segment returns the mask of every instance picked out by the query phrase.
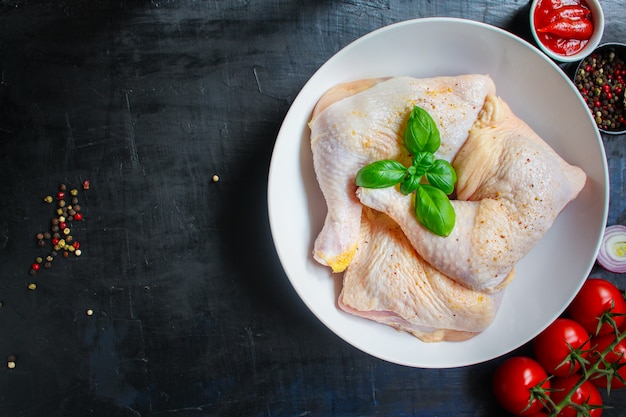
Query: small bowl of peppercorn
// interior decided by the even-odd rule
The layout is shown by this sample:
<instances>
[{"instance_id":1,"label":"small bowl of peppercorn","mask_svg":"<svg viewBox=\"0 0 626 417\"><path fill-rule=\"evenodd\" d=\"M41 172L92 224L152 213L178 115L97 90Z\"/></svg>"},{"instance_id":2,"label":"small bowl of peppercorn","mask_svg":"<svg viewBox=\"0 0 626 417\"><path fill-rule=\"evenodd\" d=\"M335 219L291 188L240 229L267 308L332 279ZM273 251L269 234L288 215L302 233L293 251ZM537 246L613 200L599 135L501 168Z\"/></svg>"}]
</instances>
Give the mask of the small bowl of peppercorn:
<instances>
[{"instance_id":1,"label":"small bowl of peppercorn","mask_svg":"<svg viewBox=\"0 0 626 417\"><path fill-rule=\"evenodd\" d=\"M574 83L590 110L600 131L609 134L626 134L626 100L625 96L626 84L626 44L616 43L607 43L600 46L578 64L573 77Z\"/></svg>"},{"instance_id":2,"label":"small bowl of peppercorn","mask_svg":"<svg viewBox=\"0 0 626 417\"><path fill-rule=\"evenodd\" d=\"M531 33L539 49L554 61L565 63L576 62L586 57L599 45L604 32L604 15L599 0L532 0L530 7L530 27Z\"/></svg>"}]
</instances>

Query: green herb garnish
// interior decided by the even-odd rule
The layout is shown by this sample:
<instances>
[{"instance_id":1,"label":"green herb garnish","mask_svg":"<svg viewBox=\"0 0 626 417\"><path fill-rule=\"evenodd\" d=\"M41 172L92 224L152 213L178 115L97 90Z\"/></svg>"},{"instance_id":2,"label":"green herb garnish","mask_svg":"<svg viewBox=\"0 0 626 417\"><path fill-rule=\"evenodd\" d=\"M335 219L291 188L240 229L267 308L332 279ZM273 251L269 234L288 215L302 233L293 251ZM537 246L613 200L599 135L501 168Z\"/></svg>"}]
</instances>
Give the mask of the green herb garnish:
<instances>
[{"instance_id":1,"label":"green herb garnish","mask_svg":"<svg viewBox=\"0 0 626 417\"><path fill-rule=\"evenodd\" d=\"M356 185L365 188L386 188L400 184L399 191L406 195L415 193L414 200L415 213L418 221L427 229L440 236L448 236L454 227L456 218L455 212L448 196L453 192L456 181L456 172L449 162L441 159L435 159L434 153L438 150L441 144L439 131L432 117L422 108L415 106L412 111L407 122L404 135L404 144L412 156L412 164L408 168L398 161L390 160L383 160L374 162L360 169L356 177Z\"/></svg>"}]
</instances>

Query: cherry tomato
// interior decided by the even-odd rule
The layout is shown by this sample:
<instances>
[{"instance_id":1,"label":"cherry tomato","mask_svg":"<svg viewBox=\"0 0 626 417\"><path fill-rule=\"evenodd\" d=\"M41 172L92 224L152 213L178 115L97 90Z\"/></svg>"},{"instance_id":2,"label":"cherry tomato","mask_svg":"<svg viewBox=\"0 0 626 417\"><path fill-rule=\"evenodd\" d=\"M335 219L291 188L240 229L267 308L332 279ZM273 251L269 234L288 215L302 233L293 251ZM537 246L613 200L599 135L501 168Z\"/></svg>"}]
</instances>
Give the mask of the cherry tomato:
<instances>
[{"instance_id":1,"label":"cherry tomato","mask_svg":"<svg viewBox=\"0 0 626 417\"><path fill-rule=\"evenodd\" d=\"M626 314L626 302L620 290L610 282L599 278L589 278L583 285L581 289L569 306L567 310L572 319L578 322L592 335L602 335L614 332L613 327L604 320L600 328L600 318L609 311L615 314ZM617 327L623 326L626 316L614 316L613 319Z\"/></svg>"},{"instance_id":2,"label":"cherry tomato","mask_svg":"<svg viewBox=\"0 0 626 417\"><path fill-rule=\"evenodd\" d=\"M617 368L615 371L623 380L626 380L626 339L622 339L604 358L606 362ZM589 355L590 362L594 364L600 360L602 352L606 350L611 344L615 342L616 338L614 334L608 334L591 339L591 351ZM605 375L598 377L592 376L590 380L595 386L599 387L606 388L608 384L608 379ZM611 389L624 388L626 385L616 376L611 377ZM607 368L603 362L598 365L602 369Z\"/></svg>"},{"instance_id":3,"label":"cherry tomato","mask_svg":"<svg viewBox=\"0 0 626 417\"><path fill-rule=\"evenodd\" d=\"M597 388L587 379L572 395L571 402L581 405L585 404L594 407L601 407L603 403L601 395ZM552 389L551 398L555 404L559 404L580 380L580 374L567 377L556 377L551 380ZM561 410L556 417L576 417L580 415L577 409L570 405L568 405ZM600 417L602 414L602 408L591 408L589 413L590 417Z\"/></svg>"},{"instance_id":4,"label":"cherry tomato","mask_svg":"<svg viewBox=\"0 0 626 417\"><path fill-rule=\"evenodd\" d=\"M582 358L586 358L590 347L589 341L590 337L584 327L575 321L567 318L558 318L540 334L536 337L533 343L533 347L536 360L539 362L546 372L556 376L568 376L580 369L580 363L575 360L571 360L570 353L577 351Z\"/></svg>"},{"instance_id":5,"label":"cherry tomato","mask_svg":"<svg viewBox=\"0 0 626 417\"><path fill-rule=\"evenodd\" d=\"M495 397L502 407L511 413L518 416L532 416L543 409L543 405L538 396L534 395L531 398L531 389L539 386L545 390L550 389L550 381L546 372L537 361L531 358L523 356L514 356L503 362L496 370L493 377L492 386ZM549 397L549 392L546 390L545 395Z\"/></svg>"}]
</instances>

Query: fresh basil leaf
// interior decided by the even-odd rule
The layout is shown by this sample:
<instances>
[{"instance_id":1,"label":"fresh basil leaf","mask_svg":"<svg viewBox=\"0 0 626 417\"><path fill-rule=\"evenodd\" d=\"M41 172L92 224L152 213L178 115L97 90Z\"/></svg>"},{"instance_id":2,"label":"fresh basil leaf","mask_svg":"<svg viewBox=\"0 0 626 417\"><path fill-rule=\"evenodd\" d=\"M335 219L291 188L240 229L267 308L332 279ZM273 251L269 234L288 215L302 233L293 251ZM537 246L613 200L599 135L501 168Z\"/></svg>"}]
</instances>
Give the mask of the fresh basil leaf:
<instances>
[{"instance_id":1,"label":"fresh basil leaf","mask_svg":"<svg viewBox=\"0 0 626 417\"><path fill-rule=\"evenodd\" d=\"M441 159L436 159L433 163L427 170L425 174L428 183L441 190L447 195L452 193L457 179L456 172L450 163Z\"/></svg>"},{"instance_id":2,"label":"fresh basil leaf","mask_svg":"<svg viewBox=\"0 0 626 417\"><path fill-rule=\"evenodd\" d=\"M404 142L406 147L413 156L420 152L426 152L435 153L440 146L440 134L435 122L427 111L415 105L410 115L404 133Z\"/></svg>"},{"instance_id":3,"label":"fresh basil leaf","mask_svg":"<svg viewBox=\"0 0 626 417\"><path fill-rule=\"evenodd\" d=\"M423 184L417 188L415 198L415 211L418 221L426 228L437 235L445 237L449 235L455 226L456 216L453 206L445 193L439 189L428 184Z\"/></svg>"},{"instance_id":4,"label":"fresh basil leaf","mask_svg":"<svg viewBox=\"0 0 626 417\"><path fill-rule=\"evenodd\" d=\"M381 160L372 163L362 168L357 172L356 179L356 185L360 187L369 188L386 188L398 184L406 177L407 169L404 165L397 161L391 160Z\"/></svg>"},{"instance_id":5,"label":"fresh basil leaf","mask_svg":"<svg viewBox=\"0 0 626 417\"><path fill-rule=\"evenodd\" d=\"M435 160L434 154L430 152L417 152L413 157L413 162L412 166L416 168L416 171L420 176L425 174L431 167Z\"/></svg>"},{"instance_id":6,"label":"fresh basil leaf","mask_svg":"<svg viewBox=\"0 0 626 417\"><path fill-rule=\"evenodd\" d=\"M422 176L420 175L407 175L407 177L401 182L400 186L400 190L404 195L408 195L414 192L420 185L421 180Z\"/></svg>"}]
</instances>

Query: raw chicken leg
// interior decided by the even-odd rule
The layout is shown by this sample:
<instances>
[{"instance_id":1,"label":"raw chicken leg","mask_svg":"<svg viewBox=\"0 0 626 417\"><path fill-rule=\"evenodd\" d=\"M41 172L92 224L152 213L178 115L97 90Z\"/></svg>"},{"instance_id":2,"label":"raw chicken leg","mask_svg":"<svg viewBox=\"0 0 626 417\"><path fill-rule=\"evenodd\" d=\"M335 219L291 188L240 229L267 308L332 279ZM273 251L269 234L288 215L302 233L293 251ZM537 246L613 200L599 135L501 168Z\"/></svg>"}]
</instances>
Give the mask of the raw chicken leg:
<instances>
[{"instance_id":1,"label":"raw chicken leg","mask_svg":"<svg viewBox=\"0 0 626 417\"><path fill-rule=\"evenodd\" d=\"M457 174L457 198L465 201L452 201L457 216L456 227L446 239L430 233L417 222L414 214L412 197L402 195L396 188L378 189L359 189L356 194L364 205L386 213L398 223L419 254L435 268L463 285L475 290L491 292L502 288L508 281L507 277L515 265L542 237L565 206L579 194L587 178L580 168L570 165L559 156L532 130L511 112L510 108L500 99L490 94L464 146L453 161Z\"/></svg>"},{"instance_id":2,"label":"raw chicken leg","mask_svg":"<svg viewBox=\"0 0 626 417\"><path fill-rule=\"evenodd\" d=\"M363 217L358 249L355 257L344 274L343 287L338 301L340 308L349 313L379 322L412 334L425 342L452 341L466 340L485 330L495 316L501 300L501 293L490 295L470 290L434 269L418 255L398 225L386 215L365 208Z\"/></svg>"},{"instance_id":3,"label":"raw chicken leg","mask_svg":"<svg viewBox=\"0 0 626 417\"><path fill-rule=\"evenodd\" d=\"M486 75L465 75L456 77L441 77L426 79L418 79L407 77L359 81L334 87L320 99L309 124L311 131L311 144L315 172L328 209L324 225L315 242L314 257L318 262L331 267L334 272L341 272L349 265L356 251L358 239L362 206L355 196L356 187L354 183L357 171L366 164L382 159L394 159L410 164L410 157L403 145L404 127L411 110L416 105L428 111L435 121L440 131L442 145L436 157L451 161L466 140L469 131L483 105L486 95L495 92L493 81Z\"/></svg>"}]
</instances>

